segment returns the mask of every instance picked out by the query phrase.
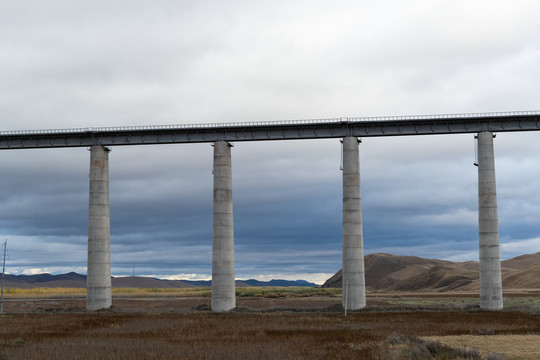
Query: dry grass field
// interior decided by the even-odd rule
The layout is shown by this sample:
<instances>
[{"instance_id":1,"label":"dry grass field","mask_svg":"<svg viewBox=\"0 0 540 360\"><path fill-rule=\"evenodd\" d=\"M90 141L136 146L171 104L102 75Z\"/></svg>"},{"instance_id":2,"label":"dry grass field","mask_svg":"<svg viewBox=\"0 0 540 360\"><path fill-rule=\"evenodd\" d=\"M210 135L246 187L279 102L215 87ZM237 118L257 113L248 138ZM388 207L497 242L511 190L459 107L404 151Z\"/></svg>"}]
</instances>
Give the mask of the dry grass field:
<instances>
[{"instance_id":1,"label":"dry grass field","mask_svg":"<svg viewBox=\"0 0 540 360\"><path fill-rule=\"evenodd\" d=\"M226 314L213 314L209 310L210 299L207 294L151 291L139 290L134 293L115 291L112 310L86 313L83 294L65 292L59 295L52 290L43 290L40 295L24 296L14 293L8 296L4 307L6 314L0 318L0 359L325 359L540 359L540 298L537 294L506 294L506 310L495 312L479 311L474 294L369 294L367 309L344 316L339 293L292 289L267 288L263 289L242 289L238 297L238 309Z\"/></svg>"},{"instance_id":2,"label":"dry grass field","mask_svg":"<svg viewBox=\"0 0 540 360\"><path fill-rule=\"evenodd\" d=\"M468 335L438 336L424 337L423 340L433 341L437 341L445 345L456 348L459 347L465 347L471 349L478 349L480 354L486 357L491 353L503 355L505 359L511 360L536 359L540 358L540 334L530 334L526 335Z\"/></svg>"}]
</instances>

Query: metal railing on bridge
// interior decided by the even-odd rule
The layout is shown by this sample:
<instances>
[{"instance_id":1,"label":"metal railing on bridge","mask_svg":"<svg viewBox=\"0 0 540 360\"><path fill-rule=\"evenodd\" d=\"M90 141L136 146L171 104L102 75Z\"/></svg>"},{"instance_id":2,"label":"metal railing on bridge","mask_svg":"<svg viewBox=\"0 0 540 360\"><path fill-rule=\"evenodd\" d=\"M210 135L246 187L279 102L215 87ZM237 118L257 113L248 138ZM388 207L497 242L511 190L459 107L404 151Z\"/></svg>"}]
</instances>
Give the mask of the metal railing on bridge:
<instances>
[{"instance_id":1,"label":"metal railing on bridge","mask_svg":"<svg viewBox=\"0 0 540 360\"><path fill-rule=\"evenodd\" d=\"M491 112L483 113L470 113L448 114L424 115L387 116L367 117L347 117L316 119L290 120L270 121L257 121L222 123L179 124L165 125L120 126L108 127L97 127L54 129L30 130L20 130L0 131L0 136L52 134L78 134L108 132L126 132L156 130L204 129L223 128L248 127L288 126L289 125L307 125L363 122L399 121L422 120L445 120L479 118L491 118L515 116L540 115L540 111L536 110L532 111Z\"/></svg>"},{"instance_id":2,"label":"metal railing on bridge","mask_svg":"<svg viewBox=\"0 0 540 360\"><path fill-rule=\"evenodd\" d=\"M185 143L206 143L218 141L259 141L337 138L350 136L363 137L449 134L475 133L485 131L497 132L520 131L540 131L540 111L516 111L508 112L449 114L369 117L346 117L319 119L218 123L162 125L102 127L62 129L0 131L0 149L19 149L69 147L82 147L96 145L110 146Z\"/></svg>"}]
</instances>

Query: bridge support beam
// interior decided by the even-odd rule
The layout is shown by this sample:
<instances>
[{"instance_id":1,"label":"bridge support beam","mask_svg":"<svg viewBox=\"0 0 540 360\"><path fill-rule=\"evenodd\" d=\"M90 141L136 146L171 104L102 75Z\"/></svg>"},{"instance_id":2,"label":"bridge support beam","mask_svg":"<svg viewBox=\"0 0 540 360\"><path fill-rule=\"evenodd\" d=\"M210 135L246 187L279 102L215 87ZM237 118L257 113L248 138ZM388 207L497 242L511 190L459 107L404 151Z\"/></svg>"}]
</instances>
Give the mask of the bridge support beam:
<instances>
[{"instance_id":1,"label":"bridge support beam","mask_svg":"<svg viewBox=\"0 0 540 360\"><path fill-rule=\"evenodd\" d=\"M493 140L494 136L492 132L481 132L477 134L478 144L478 180L479 202L479 255L480 277L480 308L488 310L499 310L503 308L503 304L501 270L499 240L498 214L496 190L494 151Z\"/></svg>"},{"instance_id":2,"label":"bridge support beam","mask_svg":"<svg viewBox=\"0 0 540 360\"><path fill-rule=\"evenodd\" d=\"M343 140L343 259L342 276L343 306L350 310L360 309L366 306L363 239L362 214L360 188L359 151L359 140L355 137L345 137Z\"/></svg>"},{"instance_id":3,"label":"bridge support beam","mask_svg":"<svg viewBox=\"0 0 540 360\"><path fill-rule=\"evenodd\" d=\"M214 143L214 164L213 169L214 179L213 202L213 237L212 260L212 310L215 312L222 312L231 310L236 307L234 261L234 242L233 219L231 152L231 146L228 142L222 141L218 141Z\"/></svg>"},{"instance_id":4,"label":"bridge support beam","mask_svg":"<svg viewBox=\"0 0 540 360\"><path fill-rule=\"evenodd\" d=\"M89 149L91 153L90 162L89 211L88 240L87 288L86 309L91 311L108 308L112 305L111 284L110 239L110 218L109 185L108 153L110 150L102 146L93 146Z\"/></svg>"}]
</instances>

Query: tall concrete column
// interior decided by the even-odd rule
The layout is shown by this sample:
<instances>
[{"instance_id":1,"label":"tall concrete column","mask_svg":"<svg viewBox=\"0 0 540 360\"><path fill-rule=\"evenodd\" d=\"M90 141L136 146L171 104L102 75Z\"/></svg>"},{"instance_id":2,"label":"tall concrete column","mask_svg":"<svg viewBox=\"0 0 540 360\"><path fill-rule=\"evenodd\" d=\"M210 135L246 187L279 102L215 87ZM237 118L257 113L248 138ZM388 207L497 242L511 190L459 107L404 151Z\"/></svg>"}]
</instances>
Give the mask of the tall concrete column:
<instances>
[{"instance_id":1,"label":"tall concrete column","mask_svg":"<svg viewBox=\"0 0 540 360\"><path fill-rule=\"evenodd\" d=\"M482 132L477 134L478 144L478 180L479 202L479 254L480 276L480 308L490 310L498 310L503 308L502 285L499 240L498 213L497 204L494 153L493 141L494 135L490 132Z\"/></svg>"},{"instance_id":2,"label":"tall concrete column","mask_svg":"<svg viewBox=\"0 0 540 360\"><path fill-rule=\"evenodd\" d=\"M108 308L112 305L111 284L110 243L110 218L109 185L108 153L110 150L102 146L92 146L90 150L91 154L90 163L90 180L88 242L87 290L87 294L86 309L91 311Z\"/></svg>"},{"instance_id":3,"label":"tall concrete column","mask_svg":"<svg viewBox=\"0 0 540 360\"><path fill-rule=\"evenodd\" d=\"M359 156L359 140L355 137L345 137L343 140L343 257L342 278L343 306L350 310L360 309L366 306L364 262L363 236L360 185Z\"/></svg>"},{"instance_id":4,"label":"tall concrete column","mask_svg":"<svg viewBox=\"0 0 540 360\"><path fill-rule=\"evenodd\" d=\"M229 311L236 307L235 288L234 259L233 205L232 196L231 145L224 141L219 141L214 143L214 165L213 169L214 177L213 204L213 239L212 262L212 310L215 312Z\"/></svg>"}]
</instances>

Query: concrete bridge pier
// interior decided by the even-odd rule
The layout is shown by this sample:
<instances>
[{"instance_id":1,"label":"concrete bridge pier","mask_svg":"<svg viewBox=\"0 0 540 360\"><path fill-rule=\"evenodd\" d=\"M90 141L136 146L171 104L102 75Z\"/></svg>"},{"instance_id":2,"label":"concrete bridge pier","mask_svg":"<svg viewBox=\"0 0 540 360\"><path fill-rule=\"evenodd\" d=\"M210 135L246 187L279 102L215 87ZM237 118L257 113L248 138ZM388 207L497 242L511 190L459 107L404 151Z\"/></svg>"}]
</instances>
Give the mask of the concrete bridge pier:
<instances>
[{"instance_id":1,"label":"concrete bridge pier","mask_svg":"<svg viewBox=\"0 0 540 360\"><path fill-rule=\"evenodd\" d=\"M111 284L110 241L110 214L109 191L109 176L108 155L109 149L102 146L93 146L89 149L91 153L90 162L89 209L88 243L87 286L87 292L86 309L91 311L108 308L112 305Z\"/></svg>"},{"instance_id":2,"label":"concrete bridge pier","mask_svg":"<svg viewBox=\"0 0 540 360\"><path fill-rule=\"evenodd\" d=\"M213 202L213 237L212 260L212 310L215 312L222 312L231 310L236 307L234 261L233 205L232 196L231 144L225 141L218 141L214 143L214 164L213 169L214 179Z\"/></svg>"},{"instance_id":3,"label":"concrete bridge pier","mask_svg":"<svg viewBox=\"0 0 540 360\"><path fill-rule=\"evenodd\" d=\"M498 213L496 191L494 152L493 140L494 136L492 132L481 132L477 134L478 144L478 180L479 202L479 255L480 277L480 308L488 310L499 310L503 308L503 304L501 270L499 240Z\"/></svg>"},{"instance_id":4,"label":"concrete bridge pier","mask_svg":"<svg viewBox=\"0 0 540 360\"><path fill-rule=\"evenodd\" d=\"M343 140L343 257L342 276L343 306L350 310L360 309L366 307L363 239L362 214L360 188L359 151L359 140L355 137L345 137Z\"/></svg>"}]
</instances>

